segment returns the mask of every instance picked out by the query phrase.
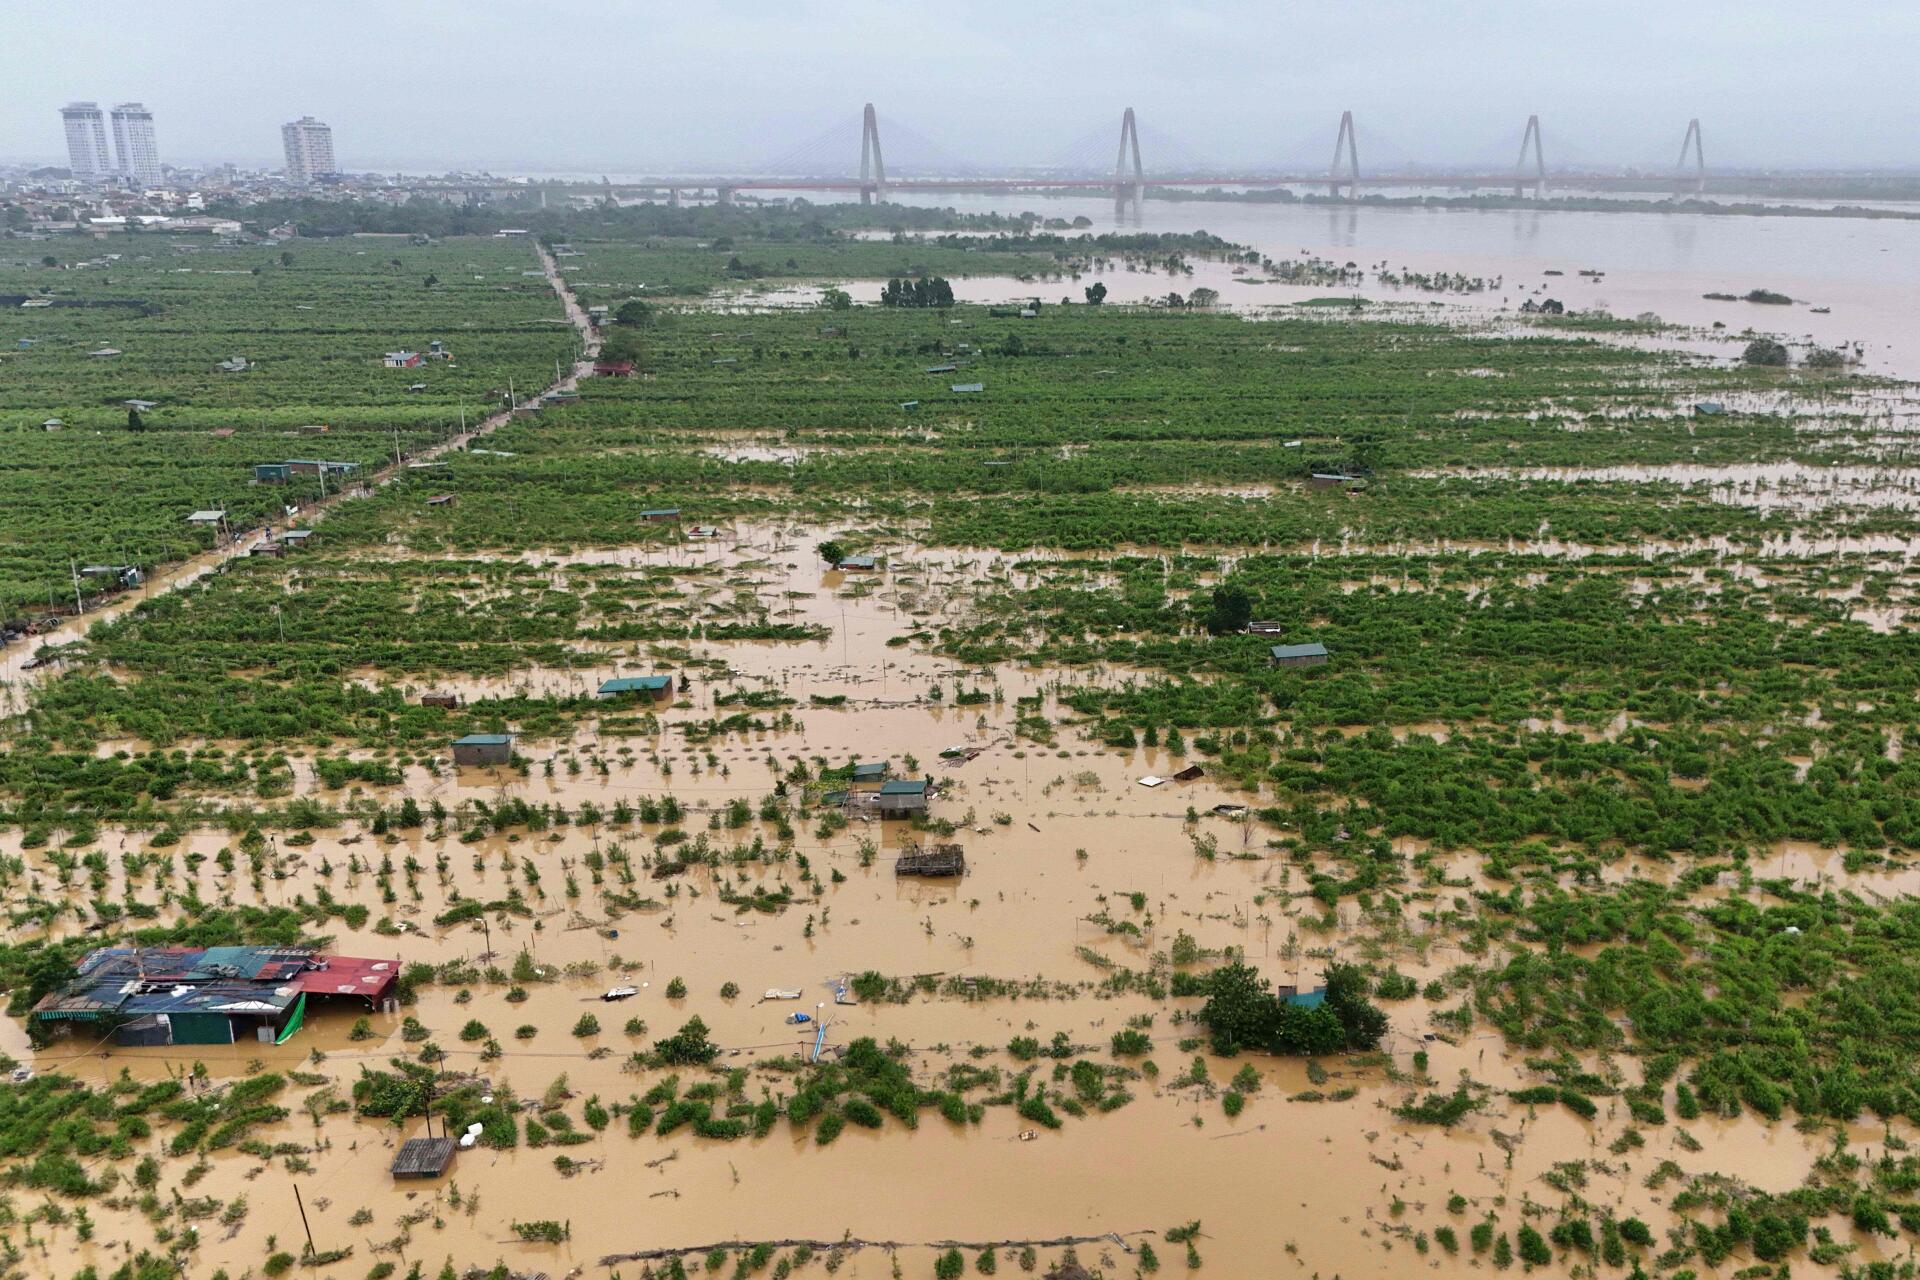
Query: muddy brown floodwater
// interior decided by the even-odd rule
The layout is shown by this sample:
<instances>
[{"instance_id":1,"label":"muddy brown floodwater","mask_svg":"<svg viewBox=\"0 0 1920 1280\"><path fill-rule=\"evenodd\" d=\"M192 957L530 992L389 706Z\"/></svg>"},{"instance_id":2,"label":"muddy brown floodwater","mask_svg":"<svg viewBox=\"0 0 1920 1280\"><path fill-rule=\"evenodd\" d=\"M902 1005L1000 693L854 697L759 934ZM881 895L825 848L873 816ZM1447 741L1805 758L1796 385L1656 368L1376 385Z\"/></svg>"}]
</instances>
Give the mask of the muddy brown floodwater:
<instances>
[{"instance_id":1,"label":"muddy brown floodwater","mask_svg":"<svg viewBox=\"0 0 1920 1280\"><path fill-rule=\"evenodd\" d=\"M298 1183L320 1249L355 1248L331 1274L362 1275L377 1257L599 1274L601 1257L658 1248L782 1238L979 1241L1140 1234L1199 1219L1201 1257L1219 1275L1381 1276L1470 1269L1470 1258L1416 1250L1415 1235L1496 1212L1511 1231L1523 1197L1551 1198L1542 1178L1563 1162L1589 1160L1587 1200L1661 1223L1667 1195L1643 1184L1663 1158L1781 1192L1800 1183L1830 1139L1752 1120L1696 1122L1697 1156L1667 1127L1621 1157L1608 1152L1627 1120L1609 1104L1593 1122L1501 1101L1450 1130L1404 1125L1387 1111L1415 1088L1379 1066L1329 1059L1322 1084L1304 1062L1248 1057L1262 1084L1232 1120L1216 1094L1243 1062L1207 1058L1208 1084L1175 1085L1196 1055L1180 1046L1194 1001L1092 991L1111 966L1143 970L1183 930L1208 952L1240 947L1270 980L1311 980L1328 957L1384 959L1424 983L1469 958L1448 936L1382 935L1349 905L1332 932L1310 927L1304 869L1267 846L1263 832L1209 810L1249 799L1206 778L1149 789L1138 781L1186 763L1155 748L1120 751L1016 736L1017 699L1057 719L1060 687L1132 676L1116 669L976 671L887 642L939 615L980 584L1021 574L1009 558L981 552L911 552L870 579L814 569L810 534L756 526L713 543L625 553L751 575L797 619L829 628L822 641L693 646L693 659L724 659L724 677L700 667L685 704L662 710L660 735L603 737L591 723L569 742L523 744L529 771L410 767L403 786L366 789L390 805L404 793L449 808L511 796L578 807L673 794L690 809L683 827L726 850L773 833L756 820L729 830L717 816L736 797L757 805L795 760L910 757L942 782L935 813L961 824L969 874L949 883L895 879L889 862L910 837L904 825L862 820L827 836L799 821L793 846L824 883L814 900L793 861L745 862L633 886L652 906L610 914L585 866L596 850L647 852L659 825L495 834L475 842L418 831L381 839L344 826L299 849L277 838L261 883L220 869L221 832L196 830L171 847L173 879L125 884L118 854L150 845L142 833L105 835L114 870L102 897L194 889L206 902L285 903L325 887L339 903L361 903L389 932L340 930L340 951L435 963L532 953L548 977L516 1004L503 983L428 987L410 1010L447 1054L447 1066L535 1098L564 1078L573 1111L590 1095L610 1104L643 1093L665 1073L628 1068L628 1055L698 1014L735 1069L811 1053L811 1036L784 1020L796 1008L826 1017L826 1045L899 1040L922 1083L957 1061L1015 1068L1004 1047L1013 1036L1064 1034L1096 1061L1130 1019L1147 1021L1157 1073L1131 1081L1132 1103L1021 1141L1030 1125L1004 1106L963 1127L926 1112L917 1128L849 1129L827 1148L780 1122L766 1139L629 1138L621 1121L577 1147L464 1151L441 1183L395 1184L385 1171L399 1140L425 1131L331 1114L314 1123L297 1100L329 1087L345 1098L360 1071L411 1051L396 1015L372 1014L373 1039L350 1039L353 1009L318 1010L288 1044L128 1050L68 1038L35 1053L9 1020L0 1049L93 1082L178 1075L200 1061L217 1084L265 1068L314 1071L328 1084L289 1090L290 1119L255 1136L291 1145L304 1170L233 1150L215 1153L192 1194L247 1201L238 1226L203 1225L202 1264L234 1273L305 1238L292 1187ZM1463 1073L1502 1089L1529 1082L1515 1055L1485 1029L1454 1043L1429 1037L1432 1003L1420 997L1392 1005L1391 1063L1406 1073L1421 1050L1441 1088ZM867 971L1041 981L1045 995L835 1005L832 990L846 975ZM724 713L715 696L759 687L797 699L793 725L688 744L676 726ZM73 1257L29 1258L49 1275L89 1262L105 1270L151 1232L127 1204L97 1210L97 1235ZM1848 877L1828 851L1782 846L1769 872L1885 893L1912 889L1913 872ZM442 929L433 920L455 896L497 900L519 884L534 914ZM716 890L743 882L800 894L777 914L735 911ZM513 687L570 687L642 665L644 654L585 671L515 675ZM383 857L419 863L419 888L384 902L372 866ZM59 895L59 871L10 832L0 850L26 859L32 892ZM509 1223L548 1218L571 1224L561 1245L513 1243ZM1113 1240L1076 1249L1111 1275L1131 1275L1138 1259ZM847 1276L890 1276L893 1260L874 1250L847 1259ZM505 1048L494 1060L455 1033L477 1018ZM296 792L339 799L296 759ZM618 1005L595 999L617 977L644 990ZM785 1087L783 1075L752 1072L746 1096ZM938 763L940 749L980 747L966 764ZM433 683L470 692L501 692L499 681ZM995 695L979 706L952 705L962 687ZM600 1016L598 1035L571 1034L583 1011ZM927 1274L927 1250L902 1258L905 1274ZM769 987L799 990L796 1002L757 999ZM1456 1192L1472 1205L1458 1221L1443 1206ZM1870 1151L1885 1135L1865 1128L1854 1137ZM1137 938L1094 919L1135 922ZM563 1177L555 1153L585 1164ZM1154 1237L1167 1266L1180 1250Z\"/></svg>"},{"instance_id":2,"label":"muddy brown floodwater","mask_svg":"<svg viewBox=\"0 0 1920 1280\"><path fill-rule=\"evenodd\" d=\"M507 1266L521 1273L639 1275L641 1263L602 1260L643 1250L789 1238L937 1242L1102 1237L1076 1253L1111 1276L1134 1275L1148 1232L1168 1271L1184 1268L1164 1229L1198 1219L1209 1274L1361 1277L1485 1270L1430 1243L1434 1229L1496 1215L1511 1233L1525 1203L1558 1203L1547 1177L1578 1161L1590 1205L1670 1226L1675 1185L1646 1185L1661 1160L1779 1192L1802 1184L1832 1135L1746 1117L1651 1128L1630 1148L1624 1106L1605 1097L1594 1120L1502 1100L1448 1130L1402 1123L1389 1108L1467 1075L1500 1091L1536 1079L1493 1030L1440 1039L1430 1016L1460 997L1395 1001L1383 1060L1204 1059L1205 1081L1192 1078L1195 1001L1099 990L1112 972L1146 970L1182 931L1205 953L1237 948L1271 981L1312 981L1329 958L1387 962L1424 985L1477 958L1414 909L1388 926L1348 902L1327 922L1273 832L1211 811L1256 800L1211 778L1142 787L1190 762L1158 748L1103 749L1074 733L1061 691L1151 676L1115 667L973 669L898 642L910 632L966 621L979 597L1087 557L882 544L886 567L872 576L819 572L813 546L831 530L741 523L712 541L516 555L563 578L568 565L702 570L679 583L686 594L820 629L808 642L575 645L579 665L481 679L421 677L406 683L478 696L587 692L608 676L675 669L692 682L651 733L586 722L569 740L520 743L527 771L409 764L399 785L328 789L309 755L294 753L292 794L331 803L410 798L462 815L509 797L579 809L674 796L687 810L680 829L722 851L720 866L653 881L640 859L675 847L660 823L573 825L463 839L461 821L379 837L350 821L300 845L280 832L255 876L220 859L235 841L209 826L160 848L150 832L102 831L109 867L100 886L6 831L0 852L27 867L9 893L76 903L52 932L79 930L91 898L274 905L330 897L368 910L367 927L332 926L339 952L418 962L510 963L525 948L544 972L518 1003L505 982L428 986L402 1014L371 1013L371 1038L353 1038L356 1009L316 1009L286 1045L129 1049L72 1037L35 1050L17 1020L0 1021L0 1051L92 1083L181 1076L199 1062L217 1087L264 1068L321 1076L283 1094L290 1118L252 1134L275 1147L213 1152L186 1195L245 1205L230 1221L202 1220L193 1273L241 1275L306 1238L295 1185L319 1249L354 1249L322 1275L363 1276L375 1262ZM779 1121L766 1139L630 1138L621 1119L579 1146L465 1150L440 1182L394 1183L386 1169L400 1140L425 1132L301 1105L419 1048L401 1030L416 1017L456 1070L527 1099L558 1091L577 1122L583 1101L626 1102L665 1077L629 1059L697 1014L722 1048L719 1067L749 1069L745 1097L790 1090L787 1066L814 1047L792 1011L824 1017L826 1046L899 1041L916 1080L929 1086L954 1063L1018 1070L1007 1041L1064 1033L1088 1059L1136 1068L1129 1104L1039 1132L1005 1105L964 1126L924 1111L917 1127L848 1128L829 1147ZM1668 221L1633 215L1450 215L1148 204L1150 229L1208 228L1285 258L1309 252L1503 276L1508 306L1539 290L1536 266L1608 268L1610 280L1555 279L1570 300L1702 324L1738 311L1696 300L1704 288L1786 287L1835 307L1806 327L1824 340L1875 331L1870 360L1887 369L1920 354L1909 307L1894 319L1893 294L1912 285L1914 224L1866 223L1831 281L1757 273L1762 256L1709 249L1710 237L1753 235L1776 247L1837 224ZM955 882L895 878L891 860L915 836L902 824L855 818L841 831L790 813L795 837L776 858L776 824L722 818L736 799L755 810L794 765L853 756L939 780L934 814L958 825L969 873ZM1906 536L1794 533L1747 546L1724 540L1607 548L1564 542L1547 530L1528 542L1367 545L1338 536L1299 550L1323 556L1495 551L1571 560L1626 553L1647 562L1707 551L1727 574L1758 577L1753 560L1866 553L1908 569L1920 542ZM1912 505L1912 477L1902 469L1780 467L1536 473L1575 482L1669 481L1756 506ZM94 1203L92 1240L41 1231L20 1244L26 1274L107 1273L155 1236L132 1196ZM1755 860L1755 872L1882 897L1920 889L1915 869L1848 871L1838 852L1786 841ZM1116 299L1205 284L1277 301L1330 291L1254 285L1210 265L1192 279L1110 271ZM903 1003L835 1004L835 987L863 970L935 981ZM764 725L697 742L684 729L743 710L738 693L777 693L791 704L748 711ZM455 899L499 900L517 888L533 910L443 928L434 922ZM1670 261L1635 273L1614 261L1648 233L1671 241ZM754 439L714 445L720 457L794 462L803 451ZM1530 730L1612 738L1637 726L1623 714L1590 726L1543 719ZM736 910L719 893L757 887L796 895L784 910ZM510 1224L541 1218L570 1224L561 1244L517 1243ZM1152 1072L1107 1046L1131 1022L1150 1035ZM1603 879L1672 880L1673 866L1630 858L1605 868ZM1261 1083L1231 1119L1218 1095L1244 1065ZM846 1276L893 1276L894 1259L873 1249L845 1260ZM1471 850L1438 859L1451 882L1483 883ZM636 861L634 884L588 864L618 847ZM1867 1160L1883 1151L1889 1131L1860 1125L1847 1135ZM1018 997L944 985L968 977L1018 983ZM218 568L218 553L175 570L154 591ZM496 1057L458 1034L473 1019L502 1046ZM1474 727L1434 723L1395 731L1442 738ZM930 1249L902 1255L902 1274L929 1274ZM1420 248L1402 242L1416 223L1446 229ZM619 1004L596 999L617 980L643 989ZM123 853L162 854L128 882ZM176 1187L191 1158L165 1161L162 1190ZM978 751L963 764L939 759L952 746ZM1897 267L1889 285L1861 265ZM587 1011L601 1030L572 1034Z\"/></svg>"}]
</instances>

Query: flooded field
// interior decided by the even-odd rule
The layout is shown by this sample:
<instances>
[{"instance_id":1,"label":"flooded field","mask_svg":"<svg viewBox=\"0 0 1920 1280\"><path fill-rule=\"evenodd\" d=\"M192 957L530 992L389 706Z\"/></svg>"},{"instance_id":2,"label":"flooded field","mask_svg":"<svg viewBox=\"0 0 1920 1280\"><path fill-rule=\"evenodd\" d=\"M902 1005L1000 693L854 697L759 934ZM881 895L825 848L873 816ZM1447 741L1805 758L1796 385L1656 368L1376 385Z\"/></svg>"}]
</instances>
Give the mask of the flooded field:
<instances>
[{"instance_id":1,"label":"flooded field","mask_svg":"<svg viewBox=\"0 0 1920 1280\"><path fill-rule=\"evenodd\" d=\"M644 376L564 377L581 399L482 427L497 437L425 482L399 475L326 513L321 545L273 562L209 557L48 638L79 645L61 665L8 666L0 864L15 1015L1 1022L10 1264L33 1276L173 1258L190 1274L485 1277L1014 1274L1390 1276L1522 1269L1754 1277L1778 1262L1825 1273L1901 1257L1920 1085L1910 1008L1920 936L1914 665L1913 475L1890 456L1822 465L1797 457L1803 438L1884 437L1905 389L1763 383L1692 355L1515 338L1491 301L1539 292L1492 252L1447 263L1492 281L1444 324L1211 317L1052 307L1029 319L965 309L965 353L941 317L867 307L800 315L822 295L780 284L724 305L782 304L723 334L702 306L648 316ZM301 1013L277 1022L271 982L215 1011L234 1038L96 1012L186 997L168 947L230 984L260 946L396 978L390 1003L300 971ZM1212 261L1192 275L1106 270L1115 302L1173 287L1280 292ZM108 942L130 947L128 982L69 1000L79 958ZM403 1142L455 1139L440 1176L396 1178ZM949 354L978 364L993 399L942 386ZM1014 298L1023 279L958 279L961 301ZM1711 393L1734 407L1732 424L1687 408ZM1383 245L1371 266L1422 264Z\"/></svg>"}]
</instances>

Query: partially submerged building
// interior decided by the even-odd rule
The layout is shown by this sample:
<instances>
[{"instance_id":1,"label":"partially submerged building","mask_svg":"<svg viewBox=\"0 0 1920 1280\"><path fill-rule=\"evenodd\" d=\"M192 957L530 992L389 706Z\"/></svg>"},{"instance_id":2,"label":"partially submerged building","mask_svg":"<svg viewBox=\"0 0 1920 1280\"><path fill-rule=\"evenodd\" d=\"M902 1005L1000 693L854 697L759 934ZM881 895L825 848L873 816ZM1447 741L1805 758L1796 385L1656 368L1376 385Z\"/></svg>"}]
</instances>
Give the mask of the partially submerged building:
<instances>
[{"instance_id":1,"label":"partially submerged building","mask_svg":"<svg viewBox=\"0 0 1920 1280\"><path fill-rule=\"evenodd\" d=\"M95 950L82 959L68 985L40 999L28 1016L29 1027L42 1036L63 1027L125 1046L216 1045L251 1040L281 1044L301 1028L309 1006L346 1000L357 1012L392 1006L399 976L399 961L330 955L305 947L231 946L200 948L147 948L116 946Z\"/></svg>"},{"instance_id":2,"label":"partially submerged building","mask_svg":"<svg viewBox=\"0 0 1920 1280\"><path fill-rule=\"evenodd\" d=\"M666 675L653 675L641 677L620 677L604 681L599 688L598 695L602 698L612 698L633 697L659 703L671 702L674 694L674 677Z\"/></svg>"},{"instance_id":3,"label":"partially submerged building","mask_svg":"<svg viewBox=\"0 0 1920 1280\"><path fill-rule=\"evenodd\" d=\"M511 734L498 733L475 733L456 739L451 745L455 765L493 765L511 763L513 739Z\"/></svg>"},{"instance_id":4,"label":"partially submerged building","mask_svg":"<svg viewBox=\"0 0 1920 1280\"><path fill-rule=\"evenodd\" d=\"M882 815L923 814L928 811L929 783L926 779L900 779L883 782L875 802Z\"/></svg>"},{"instance_id":5,"label":"partially submerged building","mask_svg":"<svg viewBox=\"0 0 1920 1280\"><path fill-rule=\"evenodd\" d=\"M941 843L929 848L912 845L907 846L895 861L895 874L901 876L956 877L965 874L966 866L962 847L956 843Z\"/></svg>"},{"instance_id":6,"label":"partially submerged building","mask_svg":"<svg viewBox=\"0 0 1920 1280\"><path fill-rule=\"evenodd\" d=\"M1303 989L1294 984L1279 984L1276 989L1276 994L1284 1005L1305 1009L1319 1008L1325 1001L1327 988L1323 985Z\"/></svg>"}]
</instances>

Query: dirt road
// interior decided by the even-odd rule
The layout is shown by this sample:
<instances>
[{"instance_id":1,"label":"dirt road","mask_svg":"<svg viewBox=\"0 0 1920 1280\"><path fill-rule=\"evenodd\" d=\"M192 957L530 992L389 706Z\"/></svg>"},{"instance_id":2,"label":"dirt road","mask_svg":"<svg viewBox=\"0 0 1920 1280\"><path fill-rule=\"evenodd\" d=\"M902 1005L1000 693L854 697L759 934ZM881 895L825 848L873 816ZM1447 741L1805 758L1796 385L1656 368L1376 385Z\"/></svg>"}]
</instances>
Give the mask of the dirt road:
<instances>
[{"instance_id":1,"label":"dirt road","mask_svg":"<svg viewBox=\"0 0 1920 1280\"><path fill-rule=\"evenodd\" d=\"M117 618L149 600L192 583L247 553L259 538L249 533L188 559L155 570L141 586L37 636L26 637L0 652L0 686L20 687L61 668L58 663L30 669L27 665L43 647L69 644L83 637L95 623ZM539 394L575 390L581 377L590 375L591 366L600 349L600 337L562 280L555 259L537 241L534 246L546 279L561 300L567 319L583 337L584 354L565 375L546 386ZM508 409L483 419L465 431L409 457L408 463L427 462L456 450L464 450L473 441L490 434L512 418ZM301 519L305 526L321 521L332 508L365 490L387 485L403 470L391 463L369 474L363 483L304 507Z\"/></svg>"}]
</instances>

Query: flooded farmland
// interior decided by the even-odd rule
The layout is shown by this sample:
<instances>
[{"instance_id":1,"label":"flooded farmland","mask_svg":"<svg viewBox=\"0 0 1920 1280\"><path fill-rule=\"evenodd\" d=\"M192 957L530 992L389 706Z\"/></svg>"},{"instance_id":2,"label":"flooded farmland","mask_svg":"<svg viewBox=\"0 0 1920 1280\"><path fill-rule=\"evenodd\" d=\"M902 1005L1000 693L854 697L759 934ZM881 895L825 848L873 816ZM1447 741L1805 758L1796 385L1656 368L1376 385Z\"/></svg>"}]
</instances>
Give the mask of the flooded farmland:
<instances>
[{"instance_id":1,"label":"flooded farmland","mask_svg":"<svg viewBox=\"0 0 1920 1280\"><path fill-rule=\"evenodd\" d=\"M1903 1009L1915 952L1913 594L1912 475L1893 457L1782 461L1798 434L1835 438L1859 424L1774 422L1828 388L1746 383L1724 363L1614 348L1576 378L1486 317L1299 322L1050 306L1031 318L967 309L967 353L929 317L871 307L761 313L738 334L664 303L646 320L645 375L565 380L581 399L488 425L492 444L328 511L318 547L191 567L51 638L79 645L60 666L12 666L1 854L14 990L62 1018L0 1021L13 1107L15 1266L47 1275L167 1254L193 1273L439 1276L932 1275L956 1249L975 1273L1390 1276L1532 1267L1733 1275L1782 1258L1827 1271L1894 1258L1916 1108ZM294 988L228 995L233 1039L96 1011L188 998L168 956L197 955L194 981L238 982L256 947L301 955L299 1018L251 1023ZM125 947L131 980L63 998L84 976L33 962ZM395 977L391 1004L316 978L357 959ZM1737 424L1634 408L1651 387L1669 404L1724 394ZM973 360L997 398L965 402L926 361ZM426 1140L451 1163L435 1178L395 1178L403 1143ZM959 296L1001 302L1026 282L979 276ZM1617 439L1547 424L1622 421Z\"/></svg>"}]
</instances>

